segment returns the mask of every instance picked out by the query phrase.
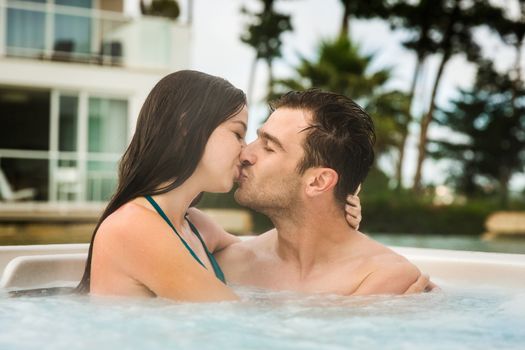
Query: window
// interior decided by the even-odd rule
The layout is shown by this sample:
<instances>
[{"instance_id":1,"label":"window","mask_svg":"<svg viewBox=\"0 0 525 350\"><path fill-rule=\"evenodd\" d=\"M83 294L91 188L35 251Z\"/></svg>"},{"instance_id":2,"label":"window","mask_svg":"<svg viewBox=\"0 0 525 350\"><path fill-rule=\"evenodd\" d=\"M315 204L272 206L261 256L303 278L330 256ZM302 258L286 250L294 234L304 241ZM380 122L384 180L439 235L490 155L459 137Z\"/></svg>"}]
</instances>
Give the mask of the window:
<instances>
[{"instance_id":1,"label":"window","mask_svg":"<svg viewBox=\"0 0 525 350\"><path fill-rule=\"evenodd\" d=\"M30 200L45 201L107 201L116 189L118 162L126 147L128 138L128 103L126 99L100 96L91 96L87 93L0 87L0 169L12 191L31 189L35 194ZM4 196L0 192L0 200Z\"/></svg>"},{"instance_id":2,"label":"window","mask_svg":"<svg viewBox=\"0 0 525 350\"><path fill-rule=\"evenodd\" d=\"M123 153L127 142L127 101L114 99L94 98L89 98L89 120L88 135L89 139L88 146L88 151L98 153Z\"/></svg>"},{"instance_id":3,"label":"window","mask_svg":"<svg viewBox=\"0 0 525 350\"><path fill-rule=\"evenodd\" d=\"M109 200L115 189L117 184L117 170L118 160L123 153L127 144L127 132L128 128L127 117L127 101L123 100L92 97L89 101L88 134L88 151L91 159L104 156L111 159L90 160L87 165L86 198L89 201L102 201Z\"/></svg>"},{"instance_id":4,"label":"window","mask_svg":"<svg viewBox=\"0 0 525 350\"><path fill-rule=\"evenodd\" d=\"M7 8L7 41L8 53L16 55L35 56L39 54L45 47L45 32L46 14L42 11L35 11L13 8ZM46 0L32 0L27 2L46 4Z\"/></svg>"},{"instance_id":5,"label":"window","mask_svg":"<svg viewBox=\"0 0 525 350\"><path fill-rule=\"evenodd\" d=\"M54 25L55 29L54 34L54 51L71 53L88 54L91 52L91 34L92 18L87 16L78 16L67 14L56 13L54 19ZM55 0L55 5L60 5L71 6L90 9L92 7L91 0Z\"/></svg>"}]
</instances>

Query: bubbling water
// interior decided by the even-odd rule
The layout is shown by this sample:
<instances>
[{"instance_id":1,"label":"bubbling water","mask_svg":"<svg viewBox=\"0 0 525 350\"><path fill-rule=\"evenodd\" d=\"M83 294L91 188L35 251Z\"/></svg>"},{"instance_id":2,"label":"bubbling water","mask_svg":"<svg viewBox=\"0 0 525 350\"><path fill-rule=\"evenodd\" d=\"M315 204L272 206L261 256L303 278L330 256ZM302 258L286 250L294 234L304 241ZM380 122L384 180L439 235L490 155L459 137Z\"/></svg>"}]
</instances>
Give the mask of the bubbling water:
<instances>
[{"instance_id":1,"label":"bubbling water","mask_svg":"<svg viewBox=\"0 0 525 350\"><path fill-rule=\"evenodd\" d=\"M443 291L407 296L344 297L332 295L305 295L288 292L271 292L257 289L236 287L242 301L202 304L174 302L169 300L81 296L75 295L44 297L30 297L10 298L5 294L0 296L0 349L55 349L87 349L91 350L120 349L299 349L422 349L488 349L492 348L521 349L525 341L525 291L489 289L464 290L446 286Z\"/></svg>"}]
</instances>

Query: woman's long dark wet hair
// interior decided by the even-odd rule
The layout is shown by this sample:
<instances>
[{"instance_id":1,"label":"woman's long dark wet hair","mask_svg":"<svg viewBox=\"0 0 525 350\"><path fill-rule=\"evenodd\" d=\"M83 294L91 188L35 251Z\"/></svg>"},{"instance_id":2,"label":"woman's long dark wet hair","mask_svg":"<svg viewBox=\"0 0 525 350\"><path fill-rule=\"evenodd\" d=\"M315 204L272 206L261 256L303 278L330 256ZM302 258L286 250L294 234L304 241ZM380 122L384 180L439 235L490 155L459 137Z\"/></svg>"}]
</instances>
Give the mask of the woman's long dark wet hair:
<instances>
[{"instance_id":1,"label":"woman's long dark wet hair","mask_svg":"<svg viewBox=\"0 0 525 350\"><path fill-rule=\"evenodd\" d=\"M92 237L85 269L83 277L76 289L77 293L90 293L91 264L94 240L101 223L121 206L135 198L147 195L156 195L168 192L184 183L194 172L204 152L208 139L216 127L239 112L246 104L246 97L242 90L236 88L226 80L197 71L184 70L173 73L160 80L149 94L140 112L134 136L122 158L119 167L119 180L117 189L99 220Z\"/></svg>"}]
</instances>

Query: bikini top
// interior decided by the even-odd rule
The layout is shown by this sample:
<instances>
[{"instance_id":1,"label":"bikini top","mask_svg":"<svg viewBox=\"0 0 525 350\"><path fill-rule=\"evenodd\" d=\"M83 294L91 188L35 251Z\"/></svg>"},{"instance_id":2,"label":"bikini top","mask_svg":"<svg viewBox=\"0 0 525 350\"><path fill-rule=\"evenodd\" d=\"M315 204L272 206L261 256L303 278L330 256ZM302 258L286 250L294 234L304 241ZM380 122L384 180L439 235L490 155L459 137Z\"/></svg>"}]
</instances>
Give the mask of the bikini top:
<instances>
[{"instance_id":1,"label":"bikini top","mask_svg":"<svg viewBox=\"0 0 525 350\"><path fill-rule=\"evenodd\" d=\"M185 247L197 262L205 268L206 267L196 254L177 231L176 229L167 216L161 208L154 199L150 196L145 196L149 203L154 207L157 212L168 224L173 230L180 240ZM192 231L197 237L201 243L206 253L213 268L216 277L224 283L226 283L224 275L219 265L213 255L208 250L206 245L198 231L196 227L186 218L189 224Z\"/></svg>"}]
</instances>

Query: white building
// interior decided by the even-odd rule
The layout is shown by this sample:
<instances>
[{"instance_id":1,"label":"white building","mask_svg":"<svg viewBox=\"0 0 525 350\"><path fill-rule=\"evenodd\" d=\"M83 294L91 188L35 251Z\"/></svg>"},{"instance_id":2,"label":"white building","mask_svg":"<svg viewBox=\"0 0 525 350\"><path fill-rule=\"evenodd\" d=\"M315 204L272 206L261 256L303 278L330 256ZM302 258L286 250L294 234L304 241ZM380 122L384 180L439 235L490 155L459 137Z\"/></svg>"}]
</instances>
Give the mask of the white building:
<instances>
[{"instance_id":1,"label":"white building","mask_svg":"<svg viewBox=\"0 0 525 350\"><path fill-rule=\"evenodd\" d=\"M27 201L52 204L61 201L82 203L106 201L112 193L117 179L117 163L130 138L141 106L146 96L156 82L167 73L189 67L190 37L190 24L157 17L129 17L124 14L122 0L0 0L0 201L12 201L19 197Z\"/></svg>"}]
</instances>

